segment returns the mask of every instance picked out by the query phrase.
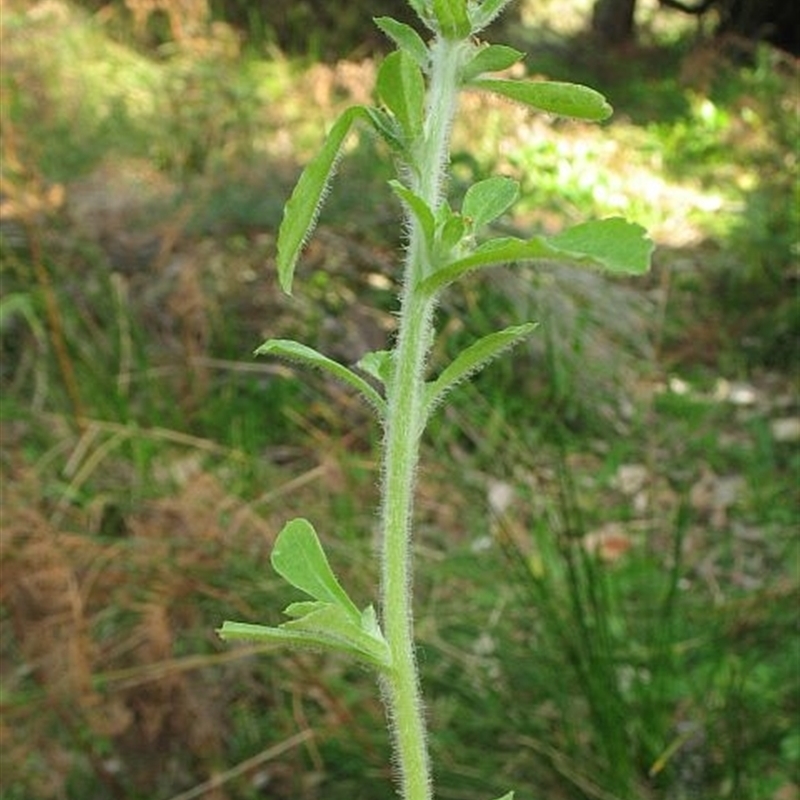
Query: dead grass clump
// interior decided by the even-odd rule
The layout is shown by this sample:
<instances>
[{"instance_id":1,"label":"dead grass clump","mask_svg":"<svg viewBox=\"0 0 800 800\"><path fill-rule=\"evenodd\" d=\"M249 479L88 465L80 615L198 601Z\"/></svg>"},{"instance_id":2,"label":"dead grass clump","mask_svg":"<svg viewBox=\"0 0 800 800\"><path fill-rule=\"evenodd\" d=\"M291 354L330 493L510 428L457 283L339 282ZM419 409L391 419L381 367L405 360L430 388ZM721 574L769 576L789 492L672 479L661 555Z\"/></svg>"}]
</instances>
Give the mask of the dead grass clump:
<instances>
[{"instance_id":1,"label":"dead grass clump","mask_svg":"<svg viewBox=\"0 0 800 800\"><path fill-rule=\"evenodd\" d=\"M203 603L219 594L212 582L227 547L219 509L231 508L231 499L211 475L201 474L189 481L177 497L154 501L126 520L125 537L110 541L57 528L32 501L40 489L34 475L7 485L0 554L4 570L0 598L4 611L2 645L5 709L1 732L5 765L0 786L22 788L44 799L56 796L78 768L93 785L104 784L116 798L129 793L173 789L208 777L224 750L226 696L235 691L234 680L204 677L202 657L193 657L190 669L179 656L186 633L206 630L210 641L214 622L203 617ZM244 516L238 523L238 536L256 536ZM213 664L214 654L204 657Z\"/></svg>"}]
</instances>

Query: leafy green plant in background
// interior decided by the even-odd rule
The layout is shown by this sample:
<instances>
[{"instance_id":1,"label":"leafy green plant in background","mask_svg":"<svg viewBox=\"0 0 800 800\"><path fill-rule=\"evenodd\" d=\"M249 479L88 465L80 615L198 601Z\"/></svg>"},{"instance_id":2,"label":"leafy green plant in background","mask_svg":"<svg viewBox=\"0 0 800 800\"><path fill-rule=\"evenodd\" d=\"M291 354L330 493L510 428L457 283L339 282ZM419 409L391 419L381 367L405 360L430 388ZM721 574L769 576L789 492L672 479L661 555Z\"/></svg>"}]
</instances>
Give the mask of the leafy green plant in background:
<instances>
[{"instance_id":1,"label":"leafy green plant in background","mask_svg":"<svg viewBox=\"0 0 800 800\"><path fill-rule=\"evenodd\" d=\"M500 13L509 0L410 0L410 5L433 36L427 44L411 26L384 16L375 23L398 46L379 67L376 87L379 106L350 106L334 123L316 157L307 166L286 206L278 237L278 271L282 290L291 294L297 258L316 221L321 204L348 135L356 123L368 126L388 145L397 166L397 176L389 185L402 204L407 238L397 340L392 350L367 353L353 370L304 345L288 340L269 340L256 353L280 357L323 370L357 390L374 409L384 429L382 456L380 556L380 614L371 604L360 610L342 587L330 567L313 525L306 519L291 520L277 537L272 556L274 570L311 599L290 604L284 611L290 620L277 627L226 621L219 631L224 640L244 639L288 644L345 653L377 672L393 741L402 796L407 800L429 800L434 795L415 652L412 605L411 522L420 440L429 418L453 388L530 335L536 325L528 321L487 335L466 347L432 379L426 370L435 336L435 309L443 291L469 272L496 265L545 259L574 262L620 274L641 274L647 270L652 246L641 227L616 218L580 224L554 236L481 238L488 227L514 204L520 192L516 180L494 175L469 187L459 210L451 208L446 196L450 134L461 89L489 92L543 112L592 121L604 120L612 111L602 95L582 85L490 77L516 64L524 55L510 47L481 43L474 37Z\"/></svg>"}]
</instances>

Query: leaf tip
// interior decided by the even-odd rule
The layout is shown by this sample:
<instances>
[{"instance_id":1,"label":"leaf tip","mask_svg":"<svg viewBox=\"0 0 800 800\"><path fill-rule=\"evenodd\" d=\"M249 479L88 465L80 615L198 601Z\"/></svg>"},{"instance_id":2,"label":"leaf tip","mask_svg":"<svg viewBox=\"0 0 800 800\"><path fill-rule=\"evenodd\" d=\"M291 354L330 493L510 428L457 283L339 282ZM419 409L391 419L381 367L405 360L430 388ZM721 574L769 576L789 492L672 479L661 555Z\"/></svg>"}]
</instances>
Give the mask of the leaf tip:
<instances>
[{"instance_id":1,"label":"leaf tip","mask_svg":"<svg viewBox=\"0 0 800 800\"><path fill-rule=\"evenodd\" d=\"M277 259L276 260L277 265L278 281L281 291L291 297L296 260L296 256L292 258L286 258L281 251L281 244L279 240Z\"/></svg>"}]
</instances>

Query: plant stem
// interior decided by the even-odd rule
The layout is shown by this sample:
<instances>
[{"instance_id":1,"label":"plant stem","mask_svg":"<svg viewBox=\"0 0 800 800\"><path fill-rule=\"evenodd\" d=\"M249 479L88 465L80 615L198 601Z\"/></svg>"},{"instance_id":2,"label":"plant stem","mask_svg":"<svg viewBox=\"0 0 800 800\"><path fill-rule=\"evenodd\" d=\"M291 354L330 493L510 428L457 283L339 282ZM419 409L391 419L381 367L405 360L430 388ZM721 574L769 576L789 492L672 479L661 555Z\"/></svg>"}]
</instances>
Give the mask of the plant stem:
<instances>
[{"instance_id":1,"label":"plant stem","mask_svg":"<svg viewBox=\"0 0 800 800\"><path fill-rule=\"evenodd\" d=\"M417 292L418 282L436 266L429 263L428 247L414 218L409 219L410 232L404 277L399 330L388 394L388 410L383 456L381 566L381 590L384 630L392 655L393 668L383 681L383 694L392 730L403 800L431 800L432 785L425 724L414 648L411 549L411 527L415 479L419 455L419 443L427 412L424 400L425 368L433 336L433 314L436 301ZM412 187L433 210L440 204L448 164L450 132L457 104L459 59L464 43L438 39L432 44L432 62L424 132L413 148L414 158L409 168Z\"/></svg>"}]
</instances>

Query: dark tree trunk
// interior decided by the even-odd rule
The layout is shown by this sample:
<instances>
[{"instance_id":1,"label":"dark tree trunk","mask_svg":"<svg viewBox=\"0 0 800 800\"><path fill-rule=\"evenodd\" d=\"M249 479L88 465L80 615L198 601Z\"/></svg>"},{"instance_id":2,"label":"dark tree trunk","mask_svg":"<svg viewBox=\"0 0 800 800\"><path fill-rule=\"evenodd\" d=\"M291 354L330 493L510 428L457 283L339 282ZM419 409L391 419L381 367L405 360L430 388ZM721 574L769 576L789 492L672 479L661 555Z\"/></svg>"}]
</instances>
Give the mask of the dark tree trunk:
<instances>
[{"instance_id":1,"label":"dark tree trunk","mask_svg":"<svg viewBox=\"0 0 800 800\"><path fill-rule=\"evenodd\" d=\"M800 55L800 4L795 0L658 0L661 6L679 10L689 14L702 15L714 7L719 15L719 25L716 33L723 34L730 33L754 41L767 41L795 55Z\"/></svg>"},{"instance_id":2,"label":"dark tree trunk","mask_svg":"<svg viewBox=\"0 0 800 800\"><path fill-rule=\"evenodd\" d=\"M800 4L795 0L730 0L719 3L721 20L720 32L731 32L749 39L769 41L797 56L800 52Z\"/></svg>"},{"instance_id":3,"label":"dark tree trunk","mask_svg":"<svg viewBox=\"0 0 800 800\"><path fill-rule=\"evenodd\" d=\"M598 40L610 46L617 46L632 42L635 37L634 14L636 0L596 0L593 8L592 23L592 31Z\"/></svg>"}]
</instances>

